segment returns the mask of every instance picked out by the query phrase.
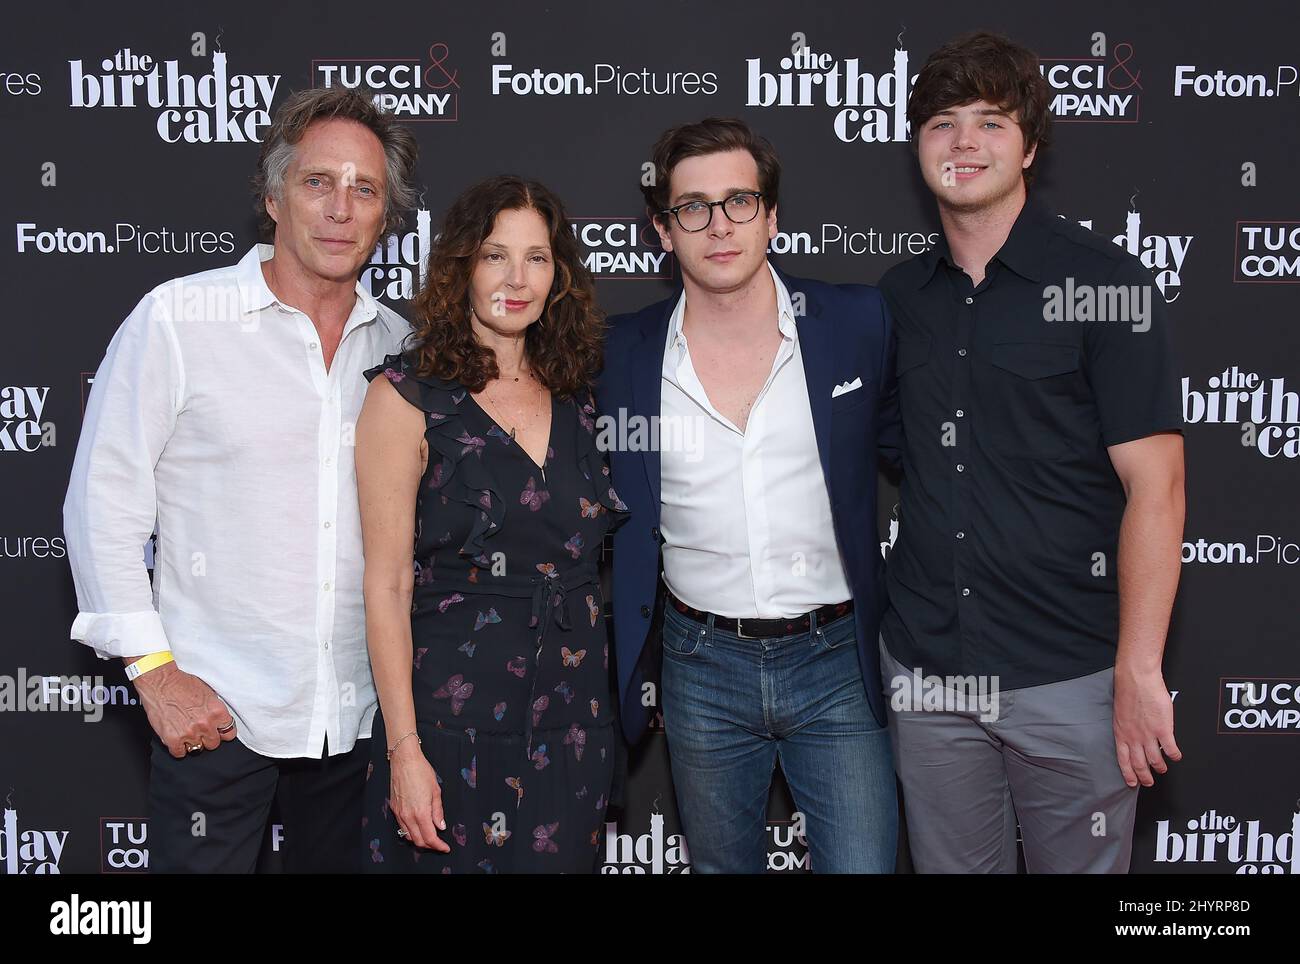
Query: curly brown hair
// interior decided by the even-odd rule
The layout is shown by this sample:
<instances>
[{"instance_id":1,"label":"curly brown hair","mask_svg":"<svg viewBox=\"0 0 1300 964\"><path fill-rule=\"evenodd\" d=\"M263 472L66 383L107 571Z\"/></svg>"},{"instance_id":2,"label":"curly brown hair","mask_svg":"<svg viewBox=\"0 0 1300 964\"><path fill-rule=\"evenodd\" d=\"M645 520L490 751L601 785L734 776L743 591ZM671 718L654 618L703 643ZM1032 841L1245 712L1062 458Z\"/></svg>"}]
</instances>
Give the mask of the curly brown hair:
<instances>
[{"instance_id":1,"label":"curly brown hair","mask_svg":"<svg viewBox=\"0 0 1300 964\"><path fill-rule=\"evenodd\" d=\"M983 100L1008 112L1017 112L1026 153L1036 145L1039 149L1034 160L1023 173L1026 185L1031 184L1051 134L1050 89L1039 68L1039 58L1030 50L1000 35L988 32L973 32L955 38L933 53L920 69L907 106L907 117L911 126L913 149L917 147L921 127L941 111Z\"/></svg>"},{"instance_id":2,"label":"curly brown hair","mask_svg":"<svg viewBox=\"0 0 1300 964\"><path fill-rule=\"evenodd\" d=\"M469 291L477 253L493 229L498 214L505 210L533 210L546 222L556 270L546 307L537 322L529 326L525 335L525 356L537 379L558 397L571 398L592 385L603 364L604 317L597 304L594 284L582 260L581 250L559 198L539 182L501 174L477 183L459 196L447 212L441 232L430 253L426 280L413 302L418 373L458 382L474 393L482 391L487 382L499 376L494 352L477 341L471 326Z\"/></svg>"}]
</instances>

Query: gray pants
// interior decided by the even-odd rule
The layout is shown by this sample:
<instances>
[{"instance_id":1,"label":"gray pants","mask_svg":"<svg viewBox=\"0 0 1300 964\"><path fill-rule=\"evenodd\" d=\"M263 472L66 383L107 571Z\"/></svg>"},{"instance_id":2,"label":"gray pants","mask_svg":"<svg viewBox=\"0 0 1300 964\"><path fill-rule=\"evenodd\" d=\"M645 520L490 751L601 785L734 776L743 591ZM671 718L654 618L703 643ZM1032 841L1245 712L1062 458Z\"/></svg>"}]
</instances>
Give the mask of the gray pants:
<instances>
[{"instance_id":1,"label":"gray pants","mask_svg":"<svg viewBox=\"0 0 1300 964\"><path fill-rule=\"evenodd\" d=\"M919 873L1016 873L1018 819L1029 873L1128 873L1138 789L1126 786L1117 763L1113 730L1113 668L1072 680L996 693L996 700L959 709L958 688L928 688L891 655L880 640L883 683L890 710L895 766L902 785L908 837L913 863Z\"/></svg>"}]
</instances>

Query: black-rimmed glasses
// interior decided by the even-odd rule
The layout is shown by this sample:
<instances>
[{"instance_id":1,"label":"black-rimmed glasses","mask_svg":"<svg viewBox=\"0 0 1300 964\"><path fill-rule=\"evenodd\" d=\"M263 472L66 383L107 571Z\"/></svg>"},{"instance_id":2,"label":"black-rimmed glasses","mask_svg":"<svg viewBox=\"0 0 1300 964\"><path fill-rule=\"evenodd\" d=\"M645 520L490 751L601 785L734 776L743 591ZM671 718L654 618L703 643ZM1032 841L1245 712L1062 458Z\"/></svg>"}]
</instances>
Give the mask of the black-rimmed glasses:
<instances>
[{"instance_id":1,"label":"black-rimmed glasses","mask_svg":"<svg viewBox=\"0 0 1300 964\"><path fill-rule=\"evenodd\" d=\"M683 231L692 233L704 230L711 221L714 207L721 207L728 219L737 224L749 223L757 216L763 196L761 192L739 192L722 200L714 201L692 200L659 212L661 216L672 214Z\"/></svg>"}]
</instances>

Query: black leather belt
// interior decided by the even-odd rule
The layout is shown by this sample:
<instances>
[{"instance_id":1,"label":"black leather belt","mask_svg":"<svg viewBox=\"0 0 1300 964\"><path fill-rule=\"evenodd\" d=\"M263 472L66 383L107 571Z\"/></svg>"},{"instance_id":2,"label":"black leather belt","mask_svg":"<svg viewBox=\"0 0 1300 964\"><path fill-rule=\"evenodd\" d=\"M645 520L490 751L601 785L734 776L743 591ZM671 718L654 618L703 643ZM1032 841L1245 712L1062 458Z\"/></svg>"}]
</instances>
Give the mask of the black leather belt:
<instances>
[{"instance_id":1,"label":"black leather belt","mask_svg":"<svg viewBox=\"0 0 1300 964\"><path fill-rule=\"evenodd\" d=\"M854 612L853 600L823 606L809 613L789 618L730 618L699 610L689 606L676 597L671 591L666 591L667 604L673 606L679 613L704 624L712 617L715 628L734 633L741 638L762 638L777 637L809 632L813 625L821 627Z\"/></svg>"}]
</instances>

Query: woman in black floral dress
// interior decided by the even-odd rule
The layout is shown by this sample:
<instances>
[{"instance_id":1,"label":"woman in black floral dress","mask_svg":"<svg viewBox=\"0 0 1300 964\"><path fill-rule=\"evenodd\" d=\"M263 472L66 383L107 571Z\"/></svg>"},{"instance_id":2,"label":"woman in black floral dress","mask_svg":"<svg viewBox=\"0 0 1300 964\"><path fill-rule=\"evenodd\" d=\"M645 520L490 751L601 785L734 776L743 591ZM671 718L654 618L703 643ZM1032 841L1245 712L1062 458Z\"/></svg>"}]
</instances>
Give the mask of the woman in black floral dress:
<instances>
[{"instance_id":1,"label":"woman in black floral dress","mask_svg":"<svg viewBox=\"0 0 1300 964\"><path fill-rule=\"evenodd\" d=\"M419 346L365 373L373 382L358 427L357 459L367 560L366 599L369 643L379 695L362 833L368 870L435 872L589 872L594 869L614 767L615 739L603 602L596 566L605 533L625 514L595 441L595 413L588 387L598 365L600 322L574 239L557 200L539 184L502 177L477 185L455 203L430 261L429 284L417 301Z\"/></svg>"}]
</instances>

